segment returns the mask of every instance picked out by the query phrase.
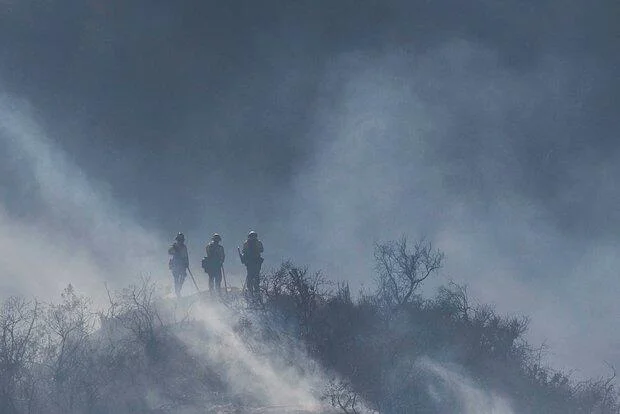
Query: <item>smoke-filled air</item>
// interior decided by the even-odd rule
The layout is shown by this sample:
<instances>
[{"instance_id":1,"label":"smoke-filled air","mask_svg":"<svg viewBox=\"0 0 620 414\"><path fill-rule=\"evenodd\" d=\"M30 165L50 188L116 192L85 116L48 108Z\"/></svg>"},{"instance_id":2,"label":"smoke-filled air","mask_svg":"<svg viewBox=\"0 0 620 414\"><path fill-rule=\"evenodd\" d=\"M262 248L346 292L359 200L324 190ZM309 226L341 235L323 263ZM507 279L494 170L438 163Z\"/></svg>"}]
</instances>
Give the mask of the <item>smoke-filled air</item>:
<instances>
[{"instance_id":1,"label":"smoke-filled air","mask_svg":"<svg viewBox=\"0 0 620 414\"><path fill-rule=\"evenodd\" d=\"M616 375L620 362L620 187L615 183L620 175L620 8L615 0L400 1L348 0L289 1L1 0L0 5L0 414L258 413L377 414L620 414L620 395Z\"/></svg>"}]
</instances>

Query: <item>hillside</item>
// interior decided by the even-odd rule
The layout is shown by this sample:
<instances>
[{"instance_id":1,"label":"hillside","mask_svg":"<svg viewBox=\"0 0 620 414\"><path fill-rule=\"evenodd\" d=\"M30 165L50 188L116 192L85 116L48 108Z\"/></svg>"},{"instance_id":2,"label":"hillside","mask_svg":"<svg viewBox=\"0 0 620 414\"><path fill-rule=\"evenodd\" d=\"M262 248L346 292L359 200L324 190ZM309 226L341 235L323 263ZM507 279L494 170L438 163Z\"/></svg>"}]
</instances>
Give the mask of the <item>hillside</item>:
<instances>
[{"instance_id":1,"label":"hillside","mask_svg":"<svg viewBox=\"0 0 620 414\"><path fill-rule=\"evenodd\" d=\"M239 292L225 294L220 298L205 293L178 299L164 298L157 285L146 278L118 292L109 292L109 307L97 310L69 285L58 304L46 304L15 297L4 302L0 311L0 405L3 413L338 413L380 412L385 413L619 413L620 407L613 377L579 382L546 366L540 349L526 342L527 318L500 316L489 306L472 304L465 288L454 284L440 288L436 295L425 299L417 294L418 287L441 267L443 255L422 242L411 247L403 240L376 246L378 291L353 298L347 286L335 286L319 274L287 263L263 277L261 302L249 301Z\"/></svg>"}]
</instances>

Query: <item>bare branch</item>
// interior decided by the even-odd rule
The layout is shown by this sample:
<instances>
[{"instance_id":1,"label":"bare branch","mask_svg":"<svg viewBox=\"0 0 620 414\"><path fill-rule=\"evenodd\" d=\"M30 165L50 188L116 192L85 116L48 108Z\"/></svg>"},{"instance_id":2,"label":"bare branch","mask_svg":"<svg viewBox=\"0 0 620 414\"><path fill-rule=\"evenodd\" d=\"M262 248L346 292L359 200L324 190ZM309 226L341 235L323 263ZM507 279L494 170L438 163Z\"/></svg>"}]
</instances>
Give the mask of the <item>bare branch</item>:
<instances>
[{"instance_id":1,"label":"bare branch","mask_svg":"<svg viewBox=\"0 0 620 414\"><path fill-rule=\"evenodd\" d=\"M379 292L384 302L389 308L398 309L411 302L420 284L441 268L443 259L443 253L433 250L431 244L423 241L418 241L410 252L405 236L397 241L392 241L375 245L375 257L378 276Z\"/></svg>"}]
</instances>

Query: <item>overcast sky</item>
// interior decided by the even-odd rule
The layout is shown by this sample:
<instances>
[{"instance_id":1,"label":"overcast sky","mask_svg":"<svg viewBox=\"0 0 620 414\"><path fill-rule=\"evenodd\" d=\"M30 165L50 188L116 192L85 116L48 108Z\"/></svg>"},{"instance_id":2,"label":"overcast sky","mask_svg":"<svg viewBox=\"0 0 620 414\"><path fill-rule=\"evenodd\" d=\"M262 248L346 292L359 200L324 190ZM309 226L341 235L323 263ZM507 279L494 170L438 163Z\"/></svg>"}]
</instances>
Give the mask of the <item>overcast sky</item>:
<instances>
[{"instance_id":1,"label":"overcast sky","mask_svg":"<svg viewBox=\"0 0 620 414\"><path fill-rule=\"evenodd\" d=\"M475 299L495 304L501 312L531 315L531 342L549 344L551 364L587 375L607 374L604 361L620 366L620 287L618 250L620 218L619 160L620 6L616 1L367 1L238 1L2 0L0 6L0 242L5 255L0 262L0 286L6 292L50 294L70 281L92 292L104 281L123 282L142 272L168 283L165 246L179 230L186 232L194 268L198 269L204 243L214 231L222 232L231 280L242 274L234 250L251 228L257 230L266 247L267 269L285 258L325 271L330 278L350 281L354 287L372 287L372 243L407 235L412 239L424 237L447 254L439 282L466 283Z\"/></svg>"}]
</instances>

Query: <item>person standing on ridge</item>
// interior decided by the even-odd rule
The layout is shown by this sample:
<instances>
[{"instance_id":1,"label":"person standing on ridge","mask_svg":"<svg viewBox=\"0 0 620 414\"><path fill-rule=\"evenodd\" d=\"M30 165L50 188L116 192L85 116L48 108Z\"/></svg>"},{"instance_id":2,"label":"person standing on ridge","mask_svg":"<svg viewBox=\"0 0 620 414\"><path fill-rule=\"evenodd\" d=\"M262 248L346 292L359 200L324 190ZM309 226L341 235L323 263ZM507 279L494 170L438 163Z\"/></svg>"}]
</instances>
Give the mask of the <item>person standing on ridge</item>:
<instances>
[{"instance_id":1,"label":"person standing on ridge","mask_svg":"<svg viewBox=\"0 0 620 414\"><path fill-rule=\"evenodd\" d=\"M187 248L185 244L185 237L183 233L178 233L173 244L168 250L168 254L172 256L169 261L169 268L172 272L174 281L176 297L180 297L180 292L185 279L187 276L186 271L189 267L189 261Z\"/></svg>"},{"instance_id":2,"label":"person standing on ridge","mask_svg":"<svg viewBox=\"0 0 620 414\"><path fill-rule=\"evenodd\" d=\"M244 242L242 252L240 252L240 257L242 262L246 267L247 272L246 281L246 285L249 292L253 298L257 298L259 295L259 290L260 272L262 264L264 260L261 256L264 250L262 242L258 238L258 234L254 231L250 231L246 241Z\"/></svg>"},{"instance_id":3,"label":"person standing on ridge","mask_svg":"<svg viewBox=\"0 0 620 414\"><path fill-rule=\"evenodd\" d=\"M224 246L220 245L221 237L219 234L215 233L212 237L212 241L206 245L206 255L202 263L203 268L209 277L209 288L211 293L213 293L214 289L217 289L218 293L221 293L222 268L225 258Z\"/></svg>"}]
</instances>

